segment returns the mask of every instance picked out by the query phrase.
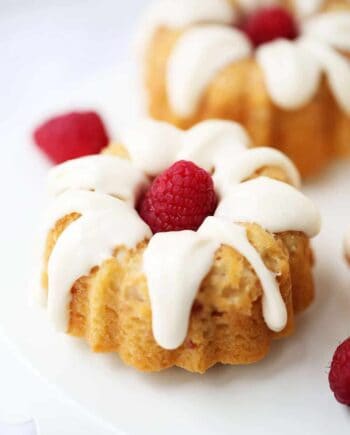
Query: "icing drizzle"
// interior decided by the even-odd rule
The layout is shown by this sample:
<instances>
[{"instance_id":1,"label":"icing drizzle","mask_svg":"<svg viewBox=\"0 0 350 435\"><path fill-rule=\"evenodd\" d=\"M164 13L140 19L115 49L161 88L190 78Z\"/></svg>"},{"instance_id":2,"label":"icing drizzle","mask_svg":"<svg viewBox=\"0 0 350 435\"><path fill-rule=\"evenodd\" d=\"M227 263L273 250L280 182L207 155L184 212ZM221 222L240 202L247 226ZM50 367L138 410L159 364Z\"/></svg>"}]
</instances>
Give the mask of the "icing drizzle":
<instances>
[{"instance_id":1,"label":"icing drizzle","mask_svg":"<svg viewBox=\"0 0 350 435\"><path fill-rule=\"evenodd\" d=\"M249 13L259 8L265 7L277 4L279 0L237 0L237 3L242 10L246 13Z\"/></svg>"},{"instance_id":2,"label":"icing drizzle","mask_svg":"<svg viewBox=\"0 0 350 435\"><path fill-rule=\"evenodd\" d=\"M272 100L280 107L291 110L296 109L304 105L306 101L310 101L315 94L319 86L321 77L321 71L320 64L314 60L310 53L296 43L289 41L280 39L260 47L257 51L257 61L262 70L265 77L265 83Z\"/></svg>"},{"instance_id":3,"label":"icing drizzle","mask_svg":"<svg viewBox=\"0 0 350 435\"><path fill-rule=\"evenodd\" d=\"M286 308L280 293L278 284L273 273L267 269L259 254L247 239L245 228L222 218L208 217L197 232L187 231L156 234L150 241L144 256L144 270L148 280L152 310L152 321L155 338L160 345L167 349L174 349L181 345L187 334L190 312L198 289L203 279L211 269L215 253L221 244L232 246L247 259L255 271L261 283L263 290L263 313L266 323L272 331L281 331L285 327L287 320ZM192 268L187 268L190 263Z\"/></svg>"},{"instance_id":4,"label":"icing drizzle","mask_svg":"<svg viewBox=\"0 0 350 435\"><path fill-rule=\"evenodd\" d=\"M89 211L77 220L69 225L59 238L51 254L48 265L49 288L48 297L48 311L58 329L67 330L67 316L70 300L70 290L76 280L81 277L87 275L94 266L99 265L112 256L114 249L118 246L134 247L141 241L151 237L151 232L149 228L141 219L135 210L120 200L114 199L115 204L110 208L97 212ZM74 252L74 260L68 255Z\"/></svg>"},{"instance_id":5,"label":"icing drizzle","mask_svg":"<svg viewBox=\"0 0 350 435\"><path fill-rule=\"evenodd\" d=\"M231 63L250 56L251 50L251 44L241 32L232 28L216 25L207 25L205 26L196 26L190 29L179 38L168 61L166 81L168 97L171 105L177 114L183 117L189 117L196 109L201 96L214 77L222 68Z\"/></svg>"},{"instance_id":6,"label":"icing drizzle","mask_svg":"<svg viewBox=\"0 0 350 435\"><path fill-rule=\"evenodd\" d=\"M311 200L306 197L299 191L287 184L276 180L265 177L260 177L240 184L233 186L217 207L215 216L224 217L235 222L245 222L256 223L267 230L273 233L278 233L287 231L291 229L305 233L309 237L314 237L319 233L321 224L319 212Z\"/></svg>"},{"instance_id":7,"label":"icing drizzle","mask_svg":"<svg viewBox=\"0 0 350 435\"><path fill-rule=\"evenodd\" d=\"M321 10L322 7L325 2L325 0L294 0L296 8L296 10L299 16L303 16L306 17L315 13Z\"/></svg>"},{"instance_id":8,"label":"icing drizzle","mask_svg":"<svg viewBox=\"0 0 350 435\"><path fill-rule=\"evenodd\" d=\"M84 188L94 189L93 180L100 180L102 166L86 168L83 158L52 170L57 175L64 166L75 167L71 185L59 177L50 175L52 192L62 192L55 198L47 216L45 227L45 233L62 217L75 211L82 216L69 225L59 238L50 257L48 267L48 310L59 329L66 330L70 291L74 283L79 277L87 275L93 267L112 257L116 247L121 246L132 248L142 241L150 239L145 251L143 268L148 284L153 320L152 326L155 339L163 348L172 349L180 346L186 336L191 308L201 282L211 268L216 250L223 244L231 246L247 259L259 278L263 292L262 302L264 319L271 330L280 332L287 323L286 311L275 276L265 265L259 254L248 241L244 227L238 223L255 222L271 232L292 231L301 231L311 237L318 233L320 225L320 218L313 204L292 186L264 177L241 183L259 168L267 166L279 166L285 171L291 183L299 185L299 176L293 164L281 152L271 149L248 149L249 137L239 125L226 121L206 121L185 133L169 125L152 121L144 121L132 134L128 133L123 135L130 156L136 155L137 165L132 161L127 163L140 173L154 174L155 170L160 171L181 158L186 158L212 171L220 202L214 217L207 218L197 232L185 231L162 233L152 236L150 229L141 219L133 206L138 196L134 177L123 178L123 191L131 193L123 201L102 191L110 191L104 186L114 186L111 193L120 192L112 179L119 176L110 170L103 183L104 188L99 191L89 191L77 189L88 180ZM116 161L114 156L103 156L105 160ZM74 251L74 262L70 257ZM84 183L76 183L83 179Z\"/></svg>"},{"instance_id":9,"label":"icing drizzle","mask_svg":"<svg viewBox=\"0 0 350 435\"><path fill-rule=\"evenodd\" d=\"M140 190L148 184L148 180L143 173L132 165L130 161L113 156L99 155L92 155L68 161L54 168L50 171L48 183L49 193L53 196L57 195L69 189L78 189L93 190L112 195L128 202L132 202Z\"/></svg>"},{"instance_id":10,"label":"icing drizzle","mask_svg":"<svg viewBox=\"0 0 350 435\"><path fill-rule=\"evenodd\" d=\"M205 0L206 11L212 13L212 20L208 15L206 21L215 25L197 25L204 22L193 13L193 6L196 2L198 11L202 6L202 0L180 0L170 4L164 19L160 19L159 10L162 10L162 1L156 2L152 9L154 16L159 17L149 31L153 33L159 26L176 27L171 24L172 17L180 8L184 28L190 25L177 40L168 60L166 76L166 88L170 105L177 115L185 118L194 114L207 87L219 71L232 63L254 55L262 70L268 92L272 101L278 106L287 110L295 110L309 103L316 94L322 73L326 74L330 88L338 104L346 113L350 113L350 92L341 93L340 89L349 89L350 61L336 50L350 51L350 11L336 11L320 12L324 0L305 0L295 1L296 12L300 19L300 37L295 41L277 40L264 44L254 52L246 34L226 24L234 22L232 18L235 7L223 8L221 3L209 0ZM239 0L238 7L245 12L249 12L259 7L278 2L267 0ZM303 43L306 38L309 44Z\"/></svg>"},{"instance_id":11,"label":"icing drizzle","mask_svg":"<svg viewBox=\"0 0 350 435\"><path fill-rule=\"evenodd\" d=\"M163 26L175 28L182 28L194 23L224 23L229 24L235 21L236 13L226 0L191 0L180 1L176 0L162 0L151 5L143 18L140 27L140 31L137 39L140 51L144 51L147 47L156 29Z\"/></svg>"}]
</instances>

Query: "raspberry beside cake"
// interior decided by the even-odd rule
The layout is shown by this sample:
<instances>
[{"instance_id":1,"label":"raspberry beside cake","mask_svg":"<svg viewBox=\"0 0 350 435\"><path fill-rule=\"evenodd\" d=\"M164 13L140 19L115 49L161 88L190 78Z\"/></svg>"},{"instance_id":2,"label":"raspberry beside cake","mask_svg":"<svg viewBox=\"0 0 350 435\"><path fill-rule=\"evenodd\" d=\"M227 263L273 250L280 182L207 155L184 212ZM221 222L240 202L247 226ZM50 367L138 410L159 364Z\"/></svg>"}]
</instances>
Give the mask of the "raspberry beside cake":
<instances>
[{"instance_id":1,"label":"raspberry beside cake","mask_svg":"<svg viewBox=\"0 0 350 435\"><path fill-rule=\"evenodd\" d=\"M143 75L148 98L148 110L152 117L170 122L181 128L188 128L202 120L212 118L238 121L247 128L257 146L271 144L287 154L296 164L303 176L313 175L322 169L334 156L349 154L350 132L350 6L348 0L263 0L259 1L231 0L160 0L153 5L147 15L139 37L143 62Z\"/></svg>"},{"instance_id":2,"label":"raspberry beside cake","mask_svg":"<svg viewBox=\"0 0 350 435\"><path fill-rule=\"evenodd\" d=\"M313 300L312 257L309 240L319 232L320 217L313 203L298 191L299 175L292 163L279 151L268 148L249 148L250 141L244 130L237 124L224 121L205 121L186 133L164 123L146 121L121 136L121 145L110 145L102 155L85 157L64 163L50 171L49 186L53 200L46 219L47 238L42 282L47 296L48 311L59 330L85 339L95 352L117 352L125 363L145 371L155 371L174 366L201 373L217 363L240 364L255 362L265 356L273 339L290 335L294 328L294 314L308 307Z\"/></svg>"}]
</instances>

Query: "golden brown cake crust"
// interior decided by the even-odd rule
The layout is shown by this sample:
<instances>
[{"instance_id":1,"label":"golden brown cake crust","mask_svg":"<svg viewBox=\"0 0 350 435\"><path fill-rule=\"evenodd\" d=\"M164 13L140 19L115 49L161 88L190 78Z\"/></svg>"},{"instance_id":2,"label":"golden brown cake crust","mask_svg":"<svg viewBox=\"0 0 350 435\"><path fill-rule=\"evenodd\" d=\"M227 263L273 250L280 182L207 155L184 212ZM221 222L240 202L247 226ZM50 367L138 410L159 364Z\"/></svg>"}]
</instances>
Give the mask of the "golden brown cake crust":
<instances>
[{"instance_id":1,"label":"golden brown cake crust","mask_svg":"<svg viewBox=\"0 0 350 435\"><path fill-rule=\"evenodd\" d=\"M309 241L303 233L291 232L274 235L254 224L246 225L248 238L260 254L267 267L277 274L281 293L287 308L288 320L286 328L279 334L274 333L266 326L262 313L262 289L256 274L243 256L229 246L222 246L216 253L212 268L203 281L193 305L188 333L182 346L171 351L162 348L153 340L151 310L146 279L142 271L142 256L148 241L141 242L135 249L117 248L113 257L92 270L89 275L81 278L75 283L71 291L68 334L84 338L94 352L117 352L125 363L143 371L157 371L173 366L179 366L189 371L202 373L217 363L230 364L244 364L256 362L264 357L269 350L272 340L290 335L294 329L294 314L308 307L314 298L314 288L311 271L313 263ZM47 287L47 262L59 236L68 225L80 216L76 212L59 220L48 235L42 284ZM251 178L261 175L279 178L283 181L288 181L281 169L265 167L253 174ZM109 154L125 155L122 145L113 144L104 151Z\"/></svg>"},{"instance_id":2,"label":"golden brown cake crust","mask_svg":"<svg viewBox=\"0 0 350 435\"><path fill-rule=\"evenodd\" d=\"M187 370L201 373L218 362L229 364L245 364L257 361L264 357L268 351L272 340L290 335L294 329L294 313L309 305L313 297L310 250L307 239L300 233L286 233L280 236L273 236L255 224L249 224L247 228L248 238L261 255L266 265L277 274L281 292L288 311L288 324L280 334L273 333L266 325L262 313L261 299L262 291L260 283L248 262L231 247L223 246L217 251L212 269L202 283L193 306L189 330L184 344L178 349L171 351L163 349L155 342L152 332L151 311L146 280L142 272L142 254L148 242L141 243L134 251L123 248L116 250L114 258L106 261L98 268L94 268L89 276L80 278L72 287L68 333L78 337L84 337L95 352L117 352L125 363L144 371L156 371L176 365ZM295 275L290 271L302 263L306 266ZM57 238L59 229L58 225L51 233L51 241ZM296 254L292 256L286 247L296 247ZM307 253L302 259L298 254L305 248ZM71 215L64 220L66 224L75 218ZM310 283L310 287L304 286L305 281ZM293 307L293 299L298 304Z\"/></svg>"},{"instance_id":3,"label":"golden brown cake crust","mask_svg":"<svg viewBox=\"0 0 350 435\"><path fill-rule=\"evenodd\" d=\"M266 88L262 72L253 58L241 60L229 65L220 72L205 91L195 114L188 118L182 118L176 115L169 104L166 91L165 74L168 59L178 38L182 31L159 27L152 40L145 56L145 82L148 95L148 107L150 115L157 119L167 121L181 128L186 129L205 119L217 118L237 121L245 126L251 135L254 143L258 146L265 146L271 144L285 153L295 162L303 177L317 174L335 155L346 155L350 153L350 118L339 107L331 93L325 77L312 101L299 110L283 110L272 103ZM327 0L323 9L350 9L349 3L344 0ZM293 6L293 1L284 1L285 5Z\"/></svg>"}]
</instances>

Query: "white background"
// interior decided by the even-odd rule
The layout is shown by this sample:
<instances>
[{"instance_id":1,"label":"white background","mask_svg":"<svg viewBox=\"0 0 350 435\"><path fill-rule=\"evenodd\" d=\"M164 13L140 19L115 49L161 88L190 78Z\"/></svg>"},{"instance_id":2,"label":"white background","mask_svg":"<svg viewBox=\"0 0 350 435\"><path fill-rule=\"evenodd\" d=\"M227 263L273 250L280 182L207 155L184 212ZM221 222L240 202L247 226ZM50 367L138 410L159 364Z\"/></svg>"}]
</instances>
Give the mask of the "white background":
<instances>
[{"instance_id":1,"label":"white background","mask_svg":"<svg viewBox=\"0 0 350 435\"><path fill-rule=\"evenodd\" d=\"M126 61L130 51L130 42L139 14L148 0L0 0L0 138L1 154L13 164L13 180L4 179L0 173L1 214L11 211L11 200L6 193L6 184L15 180L16 167L14 159L10 158L11 144L23 137L30 129L36 113L41 113L51 95L74 87L91 76L117 63ZM49 387L18 360L7 341L0 332L0 421L20 421L36 417L45 427L45 435L58 434L91 435L108 433L76 406L66 401L54 388ZM9 237L16 227L14 223L13 228L5 228L1 224L0 243L0 269L6 273L11 267L17 250L21 249L19 242L10 253L1 251L1 239ZM30 202L30 186L23 186L23 215L17 220L26 219L25 207L38 207ZM34 151L29 148L29 143L23 140L23 154L15 157L21 160ZM40 166L32 165L33 177L43 177L42 161ZM28 274L28 265L18 264L18 273Z\"/></svg>"}]
</instances>

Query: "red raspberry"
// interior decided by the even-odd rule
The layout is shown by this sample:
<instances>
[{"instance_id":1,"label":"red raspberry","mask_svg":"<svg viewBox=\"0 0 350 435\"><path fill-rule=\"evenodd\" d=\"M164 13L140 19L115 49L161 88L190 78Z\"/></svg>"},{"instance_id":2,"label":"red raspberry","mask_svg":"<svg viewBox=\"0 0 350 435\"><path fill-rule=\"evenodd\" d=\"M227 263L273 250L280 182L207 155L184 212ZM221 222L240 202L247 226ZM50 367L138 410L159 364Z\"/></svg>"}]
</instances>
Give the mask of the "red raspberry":
<instances>
[{"instance_id":1,"label":"red raspberry","mask_svg":"<svg viewBox=\"0 0 350 435\"><path fill-rule=\"evenodd\" d=\"M247 18L240 27L249 37L253 44L256 46L281 38L293 40L298 36L298 28L293 16L285 9L281 7L276 6L259 9Z\"/></svg>"},{"instance_id":2,"label":"red raspberry","mask_svg":"<svg viewBox=\"0 0 350 435\"><path fill-rule=\"evenodd\" d=\"M197 230L206 217L212 214L215 210L217 201L212 178L208 172L189 161L179 161L174 164L154 180L150 188L141 200L138 208L140 215L151 228L154 233L161 232L181 230Z\"/></svg>"},{"instance_id":3,"label":"red raspberry","mask_svg":"<svg viewBox=\"0 0 350 435\"><path fill-rule=\"evenodd\" d=\"M99 115L94 112L74 112L55 117L47 121L37 128L34 133L34 140L38 147L55 163L61 163L67 160L93 154L98 154L104 147L108 145L109 140L103 123Z\"/></svg>"},{"instance_id":4,"label":"red raspberry","mask_svg":"<svg viewBox=\"0 0 350 435\"><path fill-rule=\"evenodd\" d=\"M350 338L349 338L339 345L334 354L329 375L329 381L330 387L334 394L336 399L342 404L350 406Z\"/></svg>"}]
</instances>

